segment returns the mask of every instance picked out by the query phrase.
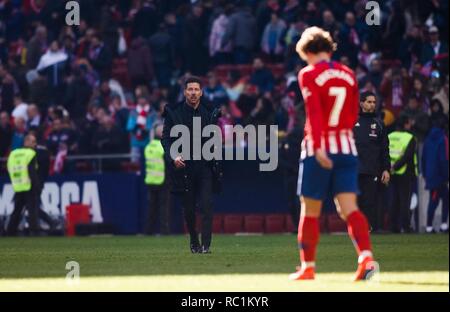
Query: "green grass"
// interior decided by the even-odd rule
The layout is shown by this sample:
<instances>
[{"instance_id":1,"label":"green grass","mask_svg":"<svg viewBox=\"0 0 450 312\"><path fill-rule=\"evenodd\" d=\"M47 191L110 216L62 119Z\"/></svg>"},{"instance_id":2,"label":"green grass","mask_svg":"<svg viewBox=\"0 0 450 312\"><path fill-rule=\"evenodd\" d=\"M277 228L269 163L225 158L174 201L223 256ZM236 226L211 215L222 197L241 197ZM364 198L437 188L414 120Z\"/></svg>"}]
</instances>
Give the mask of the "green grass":
<instances>
[{"instance_id":1,"label":"green grass","mask_svg":"<svg viewBox=\"0 0 450 312\"><path fill-rule=\"evenodd\" d=\"M374 250L381 272L377 281L366 283L351 283L351 278L356 268L356 254L347 235L323 235L318 249L317 270L317 280L312 282L289 282L287 277L298 263L296 236L290 235L262 236L223 236L214 236L212 255L191 255L188 249L188 239L183 236L159 237L99 237L77 238L0 238L0 291L191 291L449 291L449 248L448 235L379 235L373 237ZM66 283L66 263L73 260L80 263L81 278L78 284Z\"/></svg>"}]
</instances>

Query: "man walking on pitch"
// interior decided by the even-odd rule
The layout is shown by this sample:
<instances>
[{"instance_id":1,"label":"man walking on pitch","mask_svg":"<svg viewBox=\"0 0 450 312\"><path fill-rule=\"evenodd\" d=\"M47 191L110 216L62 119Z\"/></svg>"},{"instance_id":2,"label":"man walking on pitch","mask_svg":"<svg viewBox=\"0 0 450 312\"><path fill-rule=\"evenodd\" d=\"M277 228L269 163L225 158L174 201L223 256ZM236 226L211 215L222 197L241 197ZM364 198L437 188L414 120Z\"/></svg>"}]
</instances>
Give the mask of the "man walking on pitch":
<instances>
[{"instance_id":1,"label":"man walking on pitch","mask_svg":"<svg viewBox=\"0 0 450 312\"><path fill-rule=\"evenodd\" d=\"M221 171L218 160L207 161L202 157L195 159L194 155L202 150L204 143L208 141L209 137L202 137L203 128L216 123L219 116L219 109L213 110L201 101L202 95L202 83L200 79L195 77L186 78L184 94L186 101L170 106L166 106L164 114L165 121L161 143L164 149L164 154L171 179L172 192L179 195L183 206L185 220L190 236L190 248L192 253L201 253L206 254L210 253L210 249L212 233L213 205L212 193L220 190ZM183 151L178 151L179 155L171 155L172 144L182 138L181 133L178 133L179 137L171 137L172 126L183 125L189 129L189 156L182 158ZM197 205L201 208L202 217L201 245L199 240L196 225L196 209ZM194 118L199 118L201 122L200 133L194 133ZM200 140L200 151L194 151L195 145L194 140Z\"/></svg>"},{"instance_id":2,"label":"man walking on pitch","mask_svg":"<svg viewBox=\"0 0 450 312\"><path fill-rule=\"evenodd\" d=\"M299 81L305 103L307 119L305 129L305 137L302 144L302 167L300 171L303 180L301 192L302 210L298 233L298 240L300 251L301 267L288 277L292 280L306 280L315 278L315 265L316 249L319 239L319 218L324 200L329 193L338 200L340 208L340 214L348 224L348 231L358 253L358 266L354 280L363 280L369 278L373 269L373 258L367 219L357 206L358 179L358 164L357 153L352 130L358 117L359 106L358 89L356 78L353 72L347 67L330 59L336 45L329 33L317 27L312 27L305 30L297 45L296 49L299 54L309 65L299 73Z\"/></svg>"}]
</instances>

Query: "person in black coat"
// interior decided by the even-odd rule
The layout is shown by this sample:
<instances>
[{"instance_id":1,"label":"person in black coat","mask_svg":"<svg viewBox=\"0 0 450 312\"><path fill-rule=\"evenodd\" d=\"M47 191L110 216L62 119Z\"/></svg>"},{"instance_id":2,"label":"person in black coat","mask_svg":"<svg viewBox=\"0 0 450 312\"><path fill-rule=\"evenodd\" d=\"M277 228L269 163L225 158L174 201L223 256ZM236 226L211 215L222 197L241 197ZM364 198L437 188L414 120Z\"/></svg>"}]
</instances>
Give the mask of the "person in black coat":
<instances>
[{"instance_id":1,"label":"person in black coat","mask_svg":"<svg viewBox=\"0 0 450 312\"><path fill-rule=\"evenodd\" d=\"M355 126L354 130L355 142L357 147L359 158L359 182L360 194L358 197L358 203L362 210L368 217L372 230L376 231L380 229L382 218L382 210L377 208L377 200L380 196L380 182L385 185L389 184L390 177L390 167L389 142L385 128L383 123L376 113L377 102L376 95L371 92L363 92L360 97L360 101L361 109L358 121Z\"/></svg>"},{"instance_id":2,"label":"person in black coat","mask_svg":"<svg viewBox=\"0 0 450 312\"><path fill-rule=\"evenodd\" d=\"M12 141L13 131L10 121L10 117L8 113L6 112L0 112L0 158L5 157L11 146Z\"/></svg>"},{"instance_id":3,"label":"person in black coat","mask_svg":"<svg viewBox=\"0 0 450 312\"><path fill-rule=\"evenodd\" d=\"M184 94L186 101L173 106L167 105L163 115L165 119L163 133L161 142L165 152L166 163L168 164L168 171L171 181L172 193L179 194L183 207L185 220L190 236L190 247L192 253L210 253L213 211L212 193L220 191L222 174L221 166L219 160L207 161L200 156L200 160L193 160L194 149L193 140L198 134L193 133L193 127L194 117L201 118L201 128L216 123L219 116L219 109L212 110L205 102L201 101L202 93L202 84L200 79L195 77L186 78L184 85L185 89ZM171 155L171 148L175 141L179 140L181 136L171 138L170 133L173 127L178 125L186 125L189 129L190 151L189 155L179 156ZM196 208L198 202L202 212L202 223L201 246L196 229ZM201 147L205 143L208 138L201 138Z\"/></svg>"}]
</instances>

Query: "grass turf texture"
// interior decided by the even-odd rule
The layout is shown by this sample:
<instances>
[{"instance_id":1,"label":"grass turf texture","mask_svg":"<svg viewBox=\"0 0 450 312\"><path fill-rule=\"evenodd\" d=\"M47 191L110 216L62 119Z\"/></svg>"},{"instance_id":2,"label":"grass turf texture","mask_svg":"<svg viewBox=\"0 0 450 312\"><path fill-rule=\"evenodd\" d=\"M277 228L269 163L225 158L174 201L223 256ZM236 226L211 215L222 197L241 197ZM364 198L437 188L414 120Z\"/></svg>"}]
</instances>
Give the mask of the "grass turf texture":
<instances>
[{"instance_id":1,"label":"grass turf texture","mask_svg":"<svg viewBox=\"0 0 450 312\"><path fill-rule=\"evenodd\" d=\"M354 283L350 281L356 268L356 255L350 240L346 235L322 235L318 251L316 281L290 282L287 278L289 273L293 272L298 261L297 243L295 235L253 236L235 236L215 235L213 242L212 255L191 255L188 248L188 239L183 236L159 237L97 237L75 238L0 238L0 291L444 291L449 292L449 246L448 235L383 235L373 236L374 251L380 267L379 281L366 283ZM67 262L73 260L80 263L81 278L78 284L68 284L64 278L68 272L65 268Z\"/></svg>"}]
</instances>

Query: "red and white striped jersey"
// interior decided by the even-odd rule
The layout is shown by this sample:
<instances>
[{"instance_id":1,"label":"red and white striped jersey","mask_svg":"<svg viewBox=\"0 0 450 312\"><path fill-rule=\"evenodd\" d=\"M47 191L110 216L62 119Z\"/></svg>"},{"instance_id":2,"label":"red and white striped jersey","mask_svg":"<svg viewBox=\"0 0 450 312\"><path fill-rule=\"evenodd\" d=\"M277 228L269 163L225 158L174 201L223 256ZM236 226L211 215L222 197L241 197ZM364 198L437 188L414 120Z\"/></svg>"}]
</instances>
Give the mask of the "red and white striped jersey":
<instances>
[{"instance_id":1,"label":"red and white striped jersey","mask_svg":"<svg viewBox=\"0 0 450 312\"><path fill-rule=\"evenodd\" d=\"M358 118L359 106L359 92L356 78L352 70L345 66L336 62L323 62L308 66L301 70L299 74L299 82L305 103L306 111L305 137L302 143L302 158L313 156L316 150L321 148L330 154L352 154L357 156L357 152L352 130Z\"/></svg>"}]
</instances>

